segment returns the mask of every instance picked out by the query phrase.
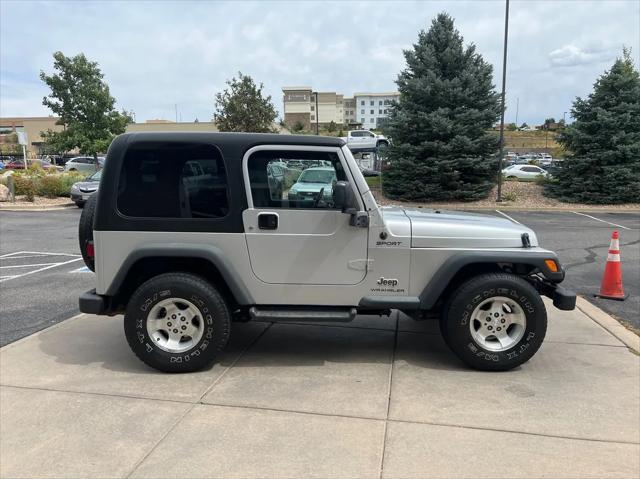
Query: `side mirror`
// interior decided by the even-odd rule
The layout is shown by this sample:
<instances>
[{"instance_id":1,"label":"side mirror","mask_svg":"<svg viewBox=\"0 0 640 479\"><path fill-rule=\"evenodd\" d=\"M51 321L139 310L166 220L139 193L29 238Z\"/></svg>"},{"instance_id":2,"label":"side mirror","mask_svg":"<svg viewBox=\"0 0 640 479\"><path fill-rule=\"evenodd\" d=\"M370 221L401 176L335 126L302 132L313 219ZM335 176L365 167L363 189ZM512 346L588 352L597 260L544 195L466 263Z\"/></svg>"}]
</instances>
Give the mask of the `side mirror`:
<instances>
[{"instance_id":1,"label":"side mirror","mask_svg":"<svg viewBox=\"0 0 640 479\"><path fill-rule=\"evenodd\" d=\"M352 213L354 201L353 192L348 182L344 181L337 181L333 188L333 194L332 192L334 207L339 208L345 213Z\"/></svg>"}]
</instances>

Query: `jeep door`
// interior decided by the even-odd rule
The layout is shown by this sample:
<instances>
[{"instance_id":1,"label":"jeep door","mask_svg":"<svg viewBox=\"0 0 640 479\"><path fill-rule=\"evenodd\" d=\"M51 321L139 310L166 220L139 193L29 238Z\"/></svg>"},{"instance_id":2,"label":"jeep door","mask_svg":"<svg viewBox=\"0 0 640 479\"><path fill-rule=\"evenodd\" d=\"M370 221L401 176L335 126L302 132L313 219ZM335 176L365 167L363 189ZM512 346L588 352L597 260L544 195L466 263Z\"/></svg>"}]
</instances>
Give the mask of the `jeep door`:
<instances>
[{"instance_id":1,"label":"jeep door","mask_svg":"<svg viewBox=\"0 0 640 479\"><path fill-rule=\"evenodd\" d=\"M339 148L332 147L262 146L253 148L246 153L243 160L243 169L249 207L243 214L246 241L252 270L256 277L265 283L278 284L350 285L360 283L366 276L368 229L350 225L350 215L333 206L332 192L334 181L348 181L356 193L354 181ZM268 175L274 163L286 165L282 190L272 190ZM307 168L314 168L313 174L301 175Z\"/></svg>"}]
</instances>

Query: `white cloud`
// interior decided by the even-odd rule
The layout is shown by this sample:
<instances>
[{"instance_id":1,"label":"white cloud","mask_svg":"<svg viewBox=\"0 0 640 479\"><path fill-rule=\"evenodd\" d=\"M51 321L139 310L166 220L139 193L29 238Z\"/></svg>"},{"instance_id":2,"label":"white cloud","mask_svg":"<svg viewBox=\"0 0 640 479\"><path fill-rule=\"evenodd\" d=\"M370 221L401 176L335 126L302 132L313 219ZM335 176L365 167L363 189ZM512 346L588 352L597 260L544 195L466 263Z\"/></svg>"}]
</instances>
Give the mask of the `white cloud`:
<instances>
[{"instance_id":1,"label":"white cloud","mask_svg":"<svg viewBox=\"0 0 640 479\"><path fill-rule=\"evenodd\" d=\"M616 51L606 50L588 50L572 44L568 44L554 50L549 53L550 64L555 67L568 67L598 63L615 58Z\"/></svg>"}]
</instances>

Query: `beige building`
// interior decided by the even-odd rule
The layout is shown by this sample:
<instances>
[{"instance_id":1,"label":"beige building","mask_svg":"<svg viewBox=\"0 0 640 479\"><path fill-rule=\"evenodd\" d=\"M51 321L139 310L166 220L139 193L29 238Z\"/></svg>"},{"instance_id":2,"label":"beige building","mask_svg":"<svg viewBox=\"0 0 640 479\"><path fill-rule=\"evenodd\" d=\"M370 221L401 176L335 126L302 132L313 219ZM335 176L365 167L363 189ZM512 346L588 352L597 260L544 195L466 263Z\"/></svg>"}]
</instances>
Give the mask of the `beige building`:
<instances>
[{"instance_id":1,"label":"beige building","mask_svg":"<svg viewBox=\"0 0 640 479\"><path fill-rule=\"evenodd\" d=\"M326 127L331 121L340 127L351 127L378 128L382 126L388 116L392 103L399 98L399 93L395 92L381 93L357 93L352 97L345 97L341 94L334 92L314 92L311 86L297 86L293 87L283 87L284 122L291 129L298 123L302 124L305 130L314 130L318 121L321 127Z\"/></svg>"},{"instance_id":2,"label":"beige building","mask_svg":"<svg viewBox=\"0 0 640 479\"><path fill-rule=\"evenodd\" d=\"M127 125L126 130L127 133L132 132L217 132L219 131L215 122L174 122L169 120L159 119L148 120L143 123L135 123ZM275 131L281 134L289 133L287 130L276 124L271 125Z\"/></svg>"},{"instance_id":3,"label":"beige building","mask_svg":"<svg viewBox=\"0 0 640 479\"><path fill-rule=\"evenodd\" d=\"M0 151L4 154L9 154L16 153L22 155L22 147L18 145L17 132L26 133L27 139L26 149L28 158L34 158L45 153L44 148L44 142L41 133L48 130L59 131L63 131L63 125L57 125L58 117L48 116L50 117L12 117L0 118Z\"/></svg>"}]
</instances>

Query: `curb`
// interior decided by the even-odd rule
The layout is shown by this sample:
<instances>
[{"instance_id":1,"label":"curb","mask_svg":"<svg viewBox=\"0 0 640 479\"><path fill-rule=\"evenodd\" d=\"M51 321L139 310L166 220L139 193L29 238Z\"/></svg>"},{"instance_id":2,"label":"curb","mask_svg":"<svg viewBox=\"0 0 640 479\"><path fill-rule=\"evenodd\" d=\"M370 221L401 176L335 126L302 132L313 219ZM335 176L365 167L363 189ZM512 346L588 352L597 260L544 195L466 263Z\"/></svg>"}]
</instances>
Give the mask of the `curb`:
<instances>
[{"instance_id":1,"label":"curb","mask_svg":"<svg viewBox=\"0 0 640 479\"><path fill-rule=\"evenodd\" d=\"M86 315L86 313L79 313L52 325L16 340L1 347L0 348L0 353L1 353L28 340L39 336L44 333L55 329L60 327L64 324L74 321Z\"/></svg>"},{"instance_id":2,"label":"curb","mask_svg":"<svg viewBox=\"0 0 640 479\"><path fill-rule=\"evenodd\" d=\"M36 206L18 206L8 207L0 206L0 211L10 211L14 212L25 211L59 211L74 208L77 206L72 203L67 205L43 206L38 207Z\"/></svg>"},{"instance_id":3,"label":"curb","mask_svg":"<svg viewBox=\"0 0 640 479\"><path fill-rule=\"evenodd\" d=\"M577 308L583 313L619 340L636 353L640 355L640 337L627 329L623 326L615 319L610 315L580 296L578 296L576 304Z\"/></svg>"}]
</instances>

